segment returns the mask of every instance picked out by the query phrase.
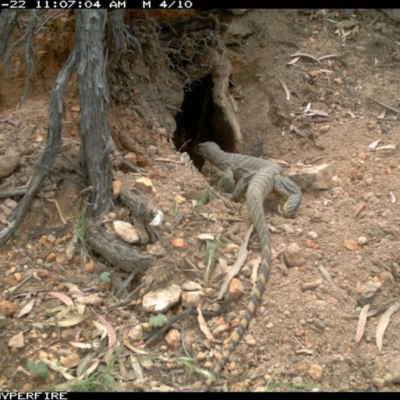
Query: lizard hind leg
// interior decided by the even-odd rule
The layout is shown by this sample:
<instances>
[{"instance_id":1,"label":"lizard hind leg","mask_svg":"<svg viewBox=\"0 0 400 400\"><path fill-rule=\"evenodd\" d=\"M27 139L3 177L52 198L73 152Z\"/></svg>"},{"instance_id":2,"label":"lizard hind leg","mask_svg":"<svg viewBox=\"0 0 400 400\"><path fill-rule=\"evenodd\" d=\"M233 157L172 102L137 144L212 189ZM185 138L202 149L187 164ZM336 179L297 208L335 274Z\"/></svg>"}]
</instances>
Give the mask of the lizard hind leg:
<instances>
[{"instance_id":1,"label":"lizard hind leg","mask_svg":"<svg viewBox=\"0 0 400 400\"><path fill-rule=\"evenodd\" d=\"M299 207L302 199L302 194L300 190L297 185L284 175L274 175L274 192L285 200L282 211L285 218L294 218Z\"/></svg>"}]
</instances>

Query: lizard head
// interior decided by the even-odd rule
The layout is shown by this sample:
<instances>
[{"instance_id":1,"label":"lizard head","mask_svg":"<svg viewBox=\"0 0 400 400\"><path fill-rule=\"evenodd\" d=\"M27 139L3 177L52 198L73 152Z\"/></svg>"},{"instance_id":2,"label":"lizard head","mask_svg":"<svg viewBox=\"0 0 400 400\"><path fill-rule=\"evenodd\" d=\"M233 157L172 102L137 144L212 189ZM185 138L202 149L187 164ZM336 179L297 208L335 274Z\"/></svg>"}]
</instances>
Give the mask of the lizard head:
<instances>
[{"instance_id":1,"label":"lizard head","mask_svg":"<svg viewBox=\"0 0 400 400\"><path fill-rule=\"evenodd\" d=\"M216 152L220 152L221 150L219 146L216 143L212 142L205 142L197 145L194 150L196 154L200 155L207 160L209 160L212 158L212 154Z\"/></svg>"}]
</instances>

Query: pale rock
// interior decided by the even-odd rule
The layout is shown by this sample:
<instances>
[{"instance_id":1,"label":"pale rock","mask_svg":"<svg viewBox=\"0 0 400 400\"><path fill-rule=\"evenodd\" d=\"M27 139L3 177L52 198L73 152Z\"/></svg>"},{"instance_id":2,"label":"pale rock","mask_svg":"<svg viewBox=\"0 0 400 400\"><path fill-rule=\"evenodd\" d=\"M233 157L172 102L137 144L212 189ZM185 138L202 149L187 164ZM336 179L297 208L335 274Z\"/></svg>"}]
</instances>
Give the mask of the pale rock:
<instances>
[{"instance_id":1,"label":"pale rock","mask_svg":"<svg viewBox=\"0 0 400 400\"><path fill-rule=\"evenodd\" d=\"M112 188L113 196L114 198L118 198L120 194L121 190L122 183L121 182L119 179L112 181Z\"/></svg>"},{"instance_id":2,"label":"pale rock","mask_svg":"<svg viewBox=\"0 0 400 400\"><path fill-rule=\"evenodd\" d=\"M235 278L233 278L230 283L229 286L229 299L232 300L236 300L240 298L244 293L244 288L242 283L239 279Z\"/></svg>"},{"instance_id":3,"label":"pale rock","mask_svg":"<svg viewBox=\"0 0 400 400\"><path fill-rule=\"evenodd\" d=\"M212 331L212 335L216 337L220 337L222 333L227 332L229 329L229 324L222 324L220 325Z\"/></svg>"},{"instance_id":4,"label":"pale rock","mask_svg":"<svg viewBox=\"0 0 400 400\"><path fill-rule=\"evenodd\" d=\"M189 291L183 292L181 298L182 296L181 303L184 308L197 307L200 303L204 294L202 291L198 290L199 291Z\"/></svg>"},{"instance_id":5,"label":"pale rock","mask_svg":"<svg viewBox=\"0 0 400 400\"><path fill-rule=\"evenodd\" d=\"M171 346L173 347L177 347L181 345L181 334L179 330L175 329L170 329L166 335L165 337L165 341Z\"/></svg>"},{"instance_id":6,"label":"pale rock","mask_svg":"<svg viewBox=\"0 0 400 400\"><path fill-rule=\"evenodd\" d=\"M143 308L146 312L153 312L162 313L166 311L178 303L180 299L181 295L181 290L179 286L175 284L168 286L169 287L159 289L155 291L152 291L146 294L143 298L142 304Z\"/></svg>"},{"instance_id":7,"label":"pale rock","mask_svg":"<svg viewBox=\"0 0 400 400\"><path fill-rule=\"evenodd\" d=\"M135 326L128 331L128 336L131 340L136 341L138 341L142 339L143 335L143 327L139 324Z\"/></svg>"},{"instance_id":8,"label":"pale rock","mask_svg":"<svg viewBox=\"0 0 400 400\"><path fill-rule=\"evenodd\" d=\"M202 290L202 286L196 282L192 281L186 281L181 284L181 289L187 291Z\"/></svg>"},{"instance_id":9,"label":"pale rock","mask_svg":"<svg viewBox=\"0 0 400 400\"><path fill-rule=\"evenodd\" d=\"M156 256L160 256L161 257L166 255L166 249L159 243L154 243L156 244L147 245L147 247L146 247L149 254Z\"/></svg>"},{"instance_id":10,"label":"pale rock","mask_svg":"<svg viewBox=\"0 0 400 400\"><path fill-rule=\"evenodd\" d=\"M17 207L18 203L18 202L14 201L16 200L10 199L9 198L5 200L3 204L7 207L11 209L12 210L13 210Z\"/></svg>"},{"instance_id":11,"label":"pale rock","mask_svg":"<svg viewBox=\"0 0 400 400\"><path fill-rule=\"evenodd\" d=\"M383 388L385 385L385 379L377 377L375 377L372 379L372 383L378 388Z\"/></svg>"},{"instance_id":12,"label":"pale rock","mask_svg":"<svg viewBox=\"0 0 400 400\"><path fill-rule=\"evenodd\" d=\"M178 194L174 197L174 201L178 204L179 204L179 205L184 203L186 202L186 198Z\"/></svg>"},{"instance_id":13,"label":"pale rock","mask_svg":"<svg viewBox=\"0 0 400 400\"><path fill-rule=\"evenodd\" d=\"M18 166L20 162L20 156L18 152L13 149L10 149L6 151L5 155L0 156L0 178L6 177L7 176L11 174Z\"/></svg>"},{"instance_id":14,"label":"pale rock","mask_svg":"<svg viewBox=\"0 0 400 400\"><path fill-rule=\"evenodd\" d=\"M400 357L398 356L389 364L388 369L388 371L391 376L391 382L394 383L400 383Z\"/></svg>"},{"instance_id":15,"label":"pale rock","mask_svg":"<svg viewBox=\"0 0 400 400\"><path fill-rule=\"evenodd\" d=\"M318 234L316 232L312 231L311 231L309 232L308 233L308 237L312 239L316 239L318 238Z\"/></svg>"},{"instance_id":16,"label":"pale rock","mask_svg":"<svg viewBox=\"0 0 400 400\"><path fill-rule=\"evenodd\" d=\"M157 147L153 145L149 145L147 149L149 153L154 154L156 154L158 152L158 148Z\"/></svg>"},{"instance_id":17,"label":"pale rock","mask_svg":"<svg viewBox=\"0 0 400 400\"><path fill-rule=\"evenodd\" d=\"M357 241L359 245L363 246L363 245L367 244L368 240L366 237L361 236L359 237L358 237Z\"/></svg>"},{"instance_id":18,"label":"pale rock","mask_svg":"<svg viewBox=\"0 0 400 400\"><path fill-rule=\"evenodd\" d=\"M290 234L294 233L294 227L292 225L288 224L282 224L281 227L282 230L287 233Z\"/></svg>"},{"instance_id":19,"label":"pale rock","mask_svg":"<svg viewBox=\"0 0 400 400\"><path fill-rule=\"evenodd\" d=\"M288 267L292 267L299 266L303 265L305 261L305 258L301 249L297 244L298 243L291 243L285 250L283 254L285 262Z\"/></svg>"},{"instance_id":20,"label":"pale rock","mask_svg":"<svg viewBox=\"0 0 400 400\"><path fill-rule=\"evenodd\" d=\"M317 166L303 167L300 170L300 167L287 173L288 177L292 180L299 186L301 190L325 190L331 188L332 186L333 169L331 164L322 164Z\"/></svg>"},{"instance_id":21,"label":"pale rock","mask_svg":"<svg viewBox=\"0 0 400 400\"><path fill-rule=\"evenodd\" d=\"M136 188L137 188L145 193L150 193L153 195L157 195L157 192L153 185L152 180L146 177L142 177L138 179L137 179L135 183Z\"/></svg>"},{"instance_id":22,"label":"pale rock","mask_svg":"<svg viewBox=\"0 0 400 400\"><path fill-rule=\"evenodd\" d=\"M249 335L246 335L244 339L245 343L249 345L249 346L253 346L256 345L256 341L252 335L248 334Z\"/></svg>"},{"instance_id":23,"label":"pale rock","mask_svg":"<svg viewBox=\"0 0 400 400\"><path fill-rule=\"evenodd\" d=\"M319 382L322 378L322 368L320 365L316 364L312 364L308 372L311 377L315 380Z\"/></svg>"},{"instance_id":24,"label":"pale rock","mask_svg":"<svg viewBox=\"0 0 400 400\"><path fill-rule=\"evenodd\" d=\"M137 164L137 156L136 154L132 152L127 152L129 153L125 154L124 159L128 161L132 164L136 166Z\"/></svg>"},{"instance_id":25,"label":"pale rock","mask_svg":"<svg viewBox=\"0 0 400 400\"><path fill-rule=\"evenodd\" d=\"M120 238L127 243L137 243L140 239L138 235L137 230L129 223L123 221L115 220L117 221L113 221L113 225L116 235Z\"/></svg>"}]
</instances>

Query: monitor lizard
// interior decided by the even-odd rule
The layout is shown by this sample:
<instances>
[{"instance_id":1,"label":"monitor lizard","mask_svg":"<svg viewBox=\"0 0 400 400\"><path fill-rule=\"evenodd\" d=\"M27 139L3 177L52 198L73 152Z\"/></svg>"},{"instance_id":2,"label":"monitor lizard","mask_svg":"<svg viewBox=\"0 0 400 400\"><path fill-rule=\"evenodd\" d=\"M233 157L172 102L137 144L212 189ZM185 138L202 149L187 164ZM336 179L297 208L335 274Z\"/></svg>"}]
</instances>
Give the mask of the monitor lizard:
<instances>
[{"instance_id":1,"label":"monitor lizard","mask_svg":"<svg viewBox=\"0 0 400 400\"><path fill-rule=\"evenodd\" d=\"M265 218L263 206L264 199L272 192L285 200L282 209L283 216L287 218L294 218L302 200L301 190L288 178L283 173L282 167L274 161L262 159L250 156L224 152L215 142L206 142L196 145L195 152L224 172L223 180L234 180L236 184L232 193L226 196L232 200L238 200L247 188L246 201L249 214L258 234L261 245L262 260L256 285L244 314L221 358L214 367L212 371L213 377L208 379L203 389L207 391L228 360L249 324L259 303L267 281L271 264L271 247L268 228Z\"/></svg>"}]
</instances>

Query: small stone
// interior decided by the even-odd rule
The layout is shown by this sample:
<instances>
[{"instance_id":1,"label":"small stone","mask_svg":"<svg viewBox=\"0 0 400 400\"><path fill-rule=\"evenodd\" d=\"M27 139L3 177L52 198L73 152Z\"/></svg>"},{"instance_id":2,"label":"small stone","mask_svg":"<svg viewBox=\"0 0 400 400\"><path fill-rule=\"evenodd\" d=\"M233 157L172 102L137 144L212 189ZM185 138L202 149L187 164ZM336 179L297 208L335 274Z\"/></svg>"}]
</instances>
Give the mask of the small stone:
<instances>
[{"instance_id":1,"label":"small stone","mask_svg":"<svg viewBox=\"0 0 400 400\"><path fill-rule=\"evenodd\" d=\"M357 242L351 239L348 239L344 241L344 245L348 250L353 251L353 250L357 250L359 247Z\"/></svg>"},{"instance_id":2,"label":"small stone","mask_svg":"<svg viewBox=\"0 0 400 400\"><path fill-rule=\"evenodd\" d=\"M316 239L318 238L318 234L316 232L312 231L308 232L308 237L310 237L312 239Z\"/></svg>"},{"instance_id":3,"label":"small stone","mask_svg":"<svg viewBox=\"0 0 400 400\"><path fill-rule=\"evenodd\" d=\"M199 306L204 294L202 291L188 291L182 293L182 297L181 302L182 306L186 308L195 307Z\"/></svg>"},{"instance_id":4,"label":"small stone","mask_svg":"<svg viewBox=\"0 0 400 400\"><path fill-rule=\"evenodd\" d=\"M248 334L249 335L246 335L244 339L246 344L251 345L249 346L253 346L256 345L256 341L252 335Z\"/></svg>"},{"instance_id":5,"label":"small stone","mask_svg":"<svg viewBox=\"0 0 400 400\"><path fill-rule=\"evenodd\" d=\"M128 152L124 157L124 159L125 159L135 166L138 165L138 160L136 154L132 152Z\"/></svg>"},{"instance_id":6,"label":"small stone","mask_svg":"<svg viewBox=\"0 0 400 400\"><path fill-rule=\"evenodd\" d=\"M288 224L282 224L281 227L283 230L285 232L289 234L290 234L294 233L294 229L292 225Z\"/></svg>"},{"instance_id":7,"label":"small stone","mask_svg":"<svg viewBox=\"0 0 400 400\"><path fill-rule=\"evenodd\" d=\"M152 291L143 296L142 306L146 312L154 312L161 313L166 311L173 306L179 302L181 295L181 290L179 286L175 284L173 284L165 288L160 289L156 291Z\"/></svg>"},{"instance_id":8,"label":"small stone","mask_svg":"<svg viewBox=\"0 0 400 400\"><path fill-rule=\"evenodd\" d=\"M75 340L76 335L77 331L73 329L65 329L61 331L61 338L66 341L71 341Z\"/></svg>"},{"instance_id":9,"label":"small stone","mask_svg":"<svg viewBox=\"0 0 400 400\"><path fill-rule=\"evenodd\" d=\"M171 240L171 243L174 248L178 250L185 250L188 248L188 244L186 243L184 239L180 238L175 238Z\"/></svg>"},{"instance_id":10,"label":"small stone","mask_svg":"<svg viewBox=\"0 0 400 400\"><path fill-rule=\"evenodd\" d=\"M388 369L388 371L391 376L392 377L391 382L396 383L400 383L400 357L398 356L389 364Z\"/></svg>"},{"instance_id":11,"label":"small stone","mask_svg":"<svg viewBox=\"0 0 400 400\"><path fill-rule=\"evenodd\" d=\"M223 324L216 327L212 332L213 336L218 337L220 337L222 333L227 332L229 329L230 328L228 324Z\"/></svg>"},{"instance_id":12,"label":"small stone","mask_svg":"<svg viewBox=\"0 0 400 400\"><path fill-rule=\"evenodd\" d=\"M12 210L13 210L17 207L18 203L12 199L6 199L3 204L7 207L11 209Z\"/></svg>"},{"instance_id":13,"label":"small stone","mask_svg":"<svg viewBox=\"0 0 400 400\"><path fill-rule=\"evenodd\" d=\"M365 179L366 184L368 185L372 185L374 181L375 180L371 177L369 177Z\"/></svg>"},{"instance_id":14,"label":"small stone","mask_svg":"<svg viewBox=\"0 0 400 400\"><path fill-rule=\"evenodd\" d=\"M372 379L372 383L378 388L383 388L385 385L385 379L379 378L380 377L375 377Z\"/></svg>"},{"instance_id":15,"label":"small stone","mask_svg":"<svg viewBox=\"0 0 400 400\"><path fill-rule=\"evenodd\" d=\"M142 168L146 167L150 164L149 159L145 156L140 154L138 155L137 156L137 165Z\"/></svg>"},{"instance_id":16,"label":"small stone","mask_svg":"<svg viewBox=\"0 0 400 400\"><path fill-rule=\"evenodd\" d=\"M155 196L156 194L157 196L157 192L153 185L152 180L146 177L142 177L138 179L137 179L135 183L135 186L140 190L146 193L150 193Z\"/></svg>"},{"instance_id":17,"label":"small stone","mask_svg":"<svg viewBox=\"0 0 400 400\"><path fill-rule=\"evenodd\" d=\"M1 156L0 157L0 178L6 177L7 176L11 174L18 166L20 162L20 156L18 152L13 149L10 149L6 151L5 155Z\"/></svg>"},{"instance_id":18,"label":"small stone","mask_svg":"<svg viewBox=\"0 0 400 400\"><path fill-rule=\"evenodd\" d=\"M65 357L60 357L60 362L64 367L69 368L73 368L79 365L80 361L81 361L79 356L76 352Z\"/></svg>"},{"instance_id":19,"label":"small stone","mask_svg":"<svg viewBox=\"0 0 400 400\"><path fill-rule=\"evenodd\" d=\"M229 298L233 300L236 300L240 298L244 293L244 288L242 283L239 279L235 278L233 278L230 283L229 286Z\"/></svg>"},{"instance_id":20,"label":"small stone","mask_svg":"<svg viewBox=\"0 0 400 400\"><path fill-rule=\"evenodd\" d=\"M186 198L178 194L174 197L174 201L178 204L179 204L179 205L184 203L186 202Z\"/></svg>"},{"instance_id":21,"label":"small stone","mask_svg":"<svg viewBox=\"0 0 400 400\"><path fill-rule=\"evenodd\" d=\"M284 254L284 258L285 262L288 267L300 266L304 264L305 260L303 253L297 243L291 243L285 250L283 254Z\"/></svg>"},{"instance_id":22,"label":"small stone","mask_svg":"<svg viewBox=\"0 0 400 400\"><path fill-rule=\"evenodd\" d=\"M147 245L147 250L149 254L162 257L166 255L166 250L163 246L158 243L154 243L156 244Z\"/></svg>"},{"instance_id":23,"label":"small stone","mask_svg":"<svg viewBox=\"0 0 400 400\"><path fill-rule=\"evenodd\" d=\"M14 314L17 311L18 307L17 305L8 301L4 300L0 301L0 313L7 316Z\"/></svg>"},{"instance_id":24,"label":"small stone","mask_svg":"<svg viewBox=\"0 0 400 400\"><path fill-rule=\"evenodd\" d=\"M316 364L312 364L308 372L311 377L315 380L319 382L322 378L322 368L320 365Z\"/></svg>"},{"instance_id":25,"label":"small stone","mask_svg":"<svg viewBox=\"0 0 400 400\"><path fill-rule=\"evenodd\" d=\"M22 392L30 392L32 391L33 385L30 383L25 383L22 388Z\"/></svg>"},{"instance_id":26,"label":"small stone","mask_svg":"<svg viewBox=\"0 0 400 400\"><path fill-rule=\"evenodd\" d=\"M123 221L115 220L117 221L113 221L113 225L116 235L121 239L127 243L135 243L139 242L140 238L139 237L136 229L129 223Z\"/></svg>"},{"instance_id":27,"label":"small stone","mask_svg":"<svg viewBox=\"0 0 400 400\"><path fill-rule=\"evenodd\" d=\"M179 330L175 329L170 329L166 335L165 337L165 341L171 346L173 347L177 347L181 345L181 334Z\"/></svg>"},{"instance_id":28,"label":"small stone","mask_svg":"<svg viewBox=\"0 0 400 400\"><path fill-rule=\"evenodd\" d=\"M325 133L329 131L331 127L330 125L325 125L321 126L319 130L321 133Z\"/></svg>"},{"instance_id":29,"label":"small stone","mask_svg":"<svg viewBox=\"0 0 400 400\"><path fill-rule=\"evenodd\" d=\"M181 284L181 289L187 291L202 290L202 288L200 284L196 282L192 281L186 281Z\"/></svg>"},{"instance_id":30,"label":"small stone","mask_svg":"<svg viewBox=\"0 0 400 400\"><path fill-rule=\"evenodd\" d=\"M21 282L22 280L22 274L18 272L14 273L13 275L17 282Z\"/></svg>"},{"instance_id":31,"label":"small stone","mask_svg":"<svg viewBox=\"0 0 400 400\"><path fill-rule=\"evenodd\" d=\"M363 236L359 236L361 237L358 237L357 241L360 246L361 246L365 245L368 241L369 240L365 237Z\"/></svg>"},{"instance_id":32,"label":"small stone","mask_svg":"<svg viewBox=\"0 0 400 400\"><path fill-rule=\"evenodd\" d=\"M294 181L302 190L323 190L331 188L332 185L333 171L331 164L322 164L318 166L306 167L298 168L297 170L289 171L287 176Z\"/></svg>"},{"instance_id":33,"label":"small stone","mask_svg":"<svg viewBox=\"0 0 400 400\"><path fill-rule=\"evenodd\" d=\"M51 243L54 243L56 241L56 237L54 235L50 234L47 238L47 241Z\"/></svg>"},{"instance_id":34,"label":"small stone","mask_svg":"<svg viewBox=\"0 0 400 400\"><path fill-rule=\"evenodd\" d=\"M94 272L96 268L95 267L94 263L93 262L89 262L85 264L85 270L90 273Z\"/></svg>"},{"instance_id":35,"label":"small stone","mask_svg":"<svg viewBox=\"0 0 400 400\"><path fill-rule=\"evenodd\" d=\"M295 376L297 377L293 377L292 380L292 384L295 385L300 385L304 383L303 378L300 376Z\"/></svg>"},{"instance_id":36,"label":"small stone","mask_svg":"<svg viewBox=\"0 0 400 400\"><path fill-rule=\"evenodd\" d=\"M156 154L158 150L158 148L157 147L153 145L149 145L147 148L148 152L152 154Z\"/></svg>"},{"instance_id":37,"label":"small stone","mask_svg":"<svg viewBox=\"0 0 400 400\"><path fill-rule=\"evenodd\" d=\"M122 185L121 181L117 179L112 182L112 188L113 196L114 198L118 198L120 194Z\"/></svg>"},{"instance_id":38,"label":"small stone","mask_svg":"<svg viewBox=\"0 0 400 400\"><path fill-rule=\"evenodd\" d=\"M56 258L56 254L54 253L49 253L46 258L46 262L49 263L54 262Z\"/></svg>"}]
</instances>

